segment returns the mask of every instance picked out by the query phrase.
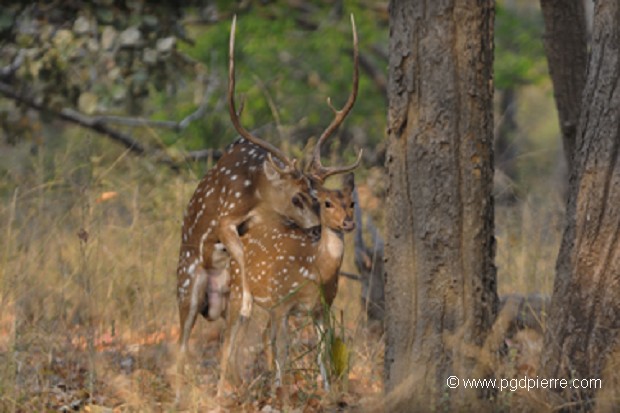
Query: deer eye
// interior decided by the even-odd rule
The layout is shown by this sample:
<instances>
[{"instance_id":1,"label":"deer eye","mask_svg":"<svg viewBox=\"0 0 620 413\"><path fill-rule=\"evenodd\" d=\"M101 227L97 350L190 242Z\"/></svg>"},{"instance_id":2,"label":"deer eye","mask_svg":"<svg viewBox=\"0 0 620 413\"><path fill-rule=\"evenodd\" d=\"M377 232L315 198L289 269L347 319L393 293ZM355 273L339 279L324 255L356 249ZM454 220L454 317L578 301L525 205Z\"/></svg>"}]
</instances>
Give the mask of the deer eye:
<instances>
[{"instance_id":1,"label":"deer eye","mask_svg":"<svg viewBox=\"0 0 620 413\"><path fill-rule=\"evenodd\" d=\"M303 204L300 196L299 195L295 195L294 197L293 195L292 201L293 205L297 207L298 208L303 208Z\"/></svg>"},{"instance_id":2,"label":"deer eye","mask_svg":"<svg viewBox=\"0 0 620 413\"><path fill-rule=\"evenodd\" d=\"M351 202L350 207L350 208L354 208L355 206L355 202Z\"/></svg>"},{"instance_id":3,"label":"deer eye","mask_svg":"<svg viewBox=\"0 0 620 413\"><path fill-rule=\"evenodd\" d=\"M331 208L332 206L332 205L331 201L327 200L326 200L324 204L326 208Z\"/></svg>"}]
</instances>

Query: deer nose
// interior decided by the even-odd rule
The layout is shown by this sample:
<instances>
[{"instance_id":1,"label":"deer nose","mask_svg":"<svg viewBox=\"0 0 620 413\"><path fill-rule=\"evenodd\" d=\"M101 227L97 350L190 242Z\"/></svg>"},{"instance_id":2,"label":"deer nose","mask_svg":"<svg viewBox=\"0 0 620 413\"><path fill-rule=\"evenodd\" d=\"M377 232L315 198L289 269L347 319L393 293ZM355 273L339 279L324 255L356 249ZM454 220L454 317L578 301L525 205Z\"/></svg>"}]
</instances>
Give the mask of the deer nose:
<instances>
[{"instance_id":1,"label":"deer nose","mask_svg":"<svg viewBox=\"0 0 620 413\"><path fill-rule=\"evenodd\" d=\"M345 220L343 223L343 230L347 232L353 231L355 228L355 224L353 220Z\"/></svg>"}]
</instances>

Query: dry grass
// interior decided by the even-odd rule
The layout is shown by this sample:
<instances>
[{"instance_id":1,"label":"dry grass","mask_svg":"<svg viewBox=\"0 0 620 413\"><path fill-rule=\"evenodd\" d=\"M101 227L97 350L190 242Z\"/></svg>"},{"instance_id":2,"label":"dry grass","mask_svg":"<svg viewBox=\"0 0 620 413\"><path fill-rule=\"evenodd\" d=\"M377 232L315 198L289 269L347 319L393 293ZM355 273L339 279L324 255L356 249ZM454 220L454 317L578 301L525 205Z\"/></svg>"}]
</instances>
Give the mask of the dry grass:
<instances>
[{"instance_id":1,"label":"dry grass","mask_svg":"<svg viewBox=\"0 0 620 413\"><path fill-rule=\"evenodd\" d=\"M176 342L178 338L175 273L183 211L198 181L200 172L175 174L133 157L97 137L84 136L81 130L67 130L67 139L51 139L32 156L27 147L4 147L0 159L0 194L3 199L0 215L0 232L2 236L0 302L0 411L41 411L49 409L78 408L88 403L124 411L160 411L174 409ZM184 407L195 412L213 407L218 361L220 324L211 325L200 319L192 337L193 369L185 378L187 394ZM383 354L376 338L373 343L363 339L364 345L350 347L352 370L348 386L319 399L315 381L302 390L306 398L299 403L318 409L328 404L351 403L381 389L374 381L380 378L381 358L369 364L369 358ZM353 282L343 286L339 306L347 315L345 340L357 342L364 333L357 311L350 310L358 303L358 286ZM266 401L256 397L248 405L249 411Z\"/></svg>"},{"instance_id":2,"label":"dry grass","mask_svg":"<svg viewBox=\"0 0 620 413\"><path fill-rule=\"evenodd\" d=\"M67 139L51 139L32 156L27 145L0 150L0 233L3 241L0 247L0 411L36 411L81 408L88 404L107 407L119 411L174 411L176 341L178 337L175 272L183 211L197 183L201 172L176 174L133 157L97 137L84 136L81 131L66 131ZM561 235L562 204L560 195L545 190L545 183L518 198L516 204L496 206L498 280L500 293L551 293L556 255ZM306 411L333 410L376 404L383 392L383 339L368 331L359 302L360 284L343 278L334 308L338 332L342 331L351 358L348 377L328 394L321 390L310 362L301 358L292 367L310 372L296 377L292 404ZM181 406L188 411L204 411L217 406L214 398L218 372L220 323L209 324L200 319L192 336L192 368L183 379L186 395ZM244 400L244 411L260 410L266 406L278 407L279 400L269 398L267 380L257 380ZM344 270L353 272L352 237L348 236ZM504 406L520 406L519 398L501 400ZM376 210L382 209L375 198L369 200Z\"/></svg>"},{"instance_id":3,"label":"dry grass","mask_svg":"<svg viewBox=\"0 0 620 413\"><path fill-rule=\"evenodd\" d=\"M110 371L101 368L102 363L114 365L115 360L107 360L107 354L118 354L122 365L123 351L137 352L173 340L176 317L173 291L175 287L174 273L179 223L185 200L192 189L191 180L153 169L146 163L127 158L126 154L88 137L76 136L61 147L40 147L38 155L11 160L19 165L8 170L4 189L6 199L10 200L1 211L4 248L2 280L3 335L1 351L10 358L12 366L0 379L6 407L27 402L31 408L58 407L73 390L90 392L93 397L112 397L102 390L116 381L102 380Z\"/></svg>"}]
</instances>

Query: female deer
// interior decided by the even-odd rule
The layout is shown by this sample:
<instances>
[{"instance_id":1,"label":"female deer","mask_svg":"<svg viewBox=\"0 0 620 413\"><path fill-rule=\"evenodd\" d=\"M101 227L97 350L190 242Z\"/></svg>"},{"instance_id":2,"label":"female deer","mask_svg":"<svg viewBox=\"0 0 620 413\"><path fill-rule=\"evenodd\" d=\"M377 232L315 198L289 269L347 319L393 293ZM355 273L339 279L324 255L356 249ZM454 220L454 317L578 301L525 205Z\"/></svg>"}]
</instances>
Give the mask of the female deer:
<instances>
[{"instance_id":1,"label":"female deer","mask_svg":"<svg viewBox=\"0 0 620 413\"><path fill-rule=\"evenodd\" d=\"M319 190L317 195L320 205L321 232L318 239L316 233L293 226L279 216L268 211L262 211L248 223L247 232L241 237L246 253L246 267L249 284L256 305L270 312L271 336L272 343L268 355L271 366L277 373L277 381L281 380L281 369L285 364L287 355L286 322L288 315L294 312L312 313L321 323L323 314L319 311L322 296L329 307L337 294L339 273L344 251L344 233L355 229L353 214L354 203L352 198L354 179L352 173L345 176L343 190ZM231 285L229 313L227 317L228 329L223 348L219 391L221 395L226 378L231 349L235 344L236 325L241 303L241 283L238 266L231 262ZM326 374L321 364L322 374Z\"/></svg>"}]
</instances>

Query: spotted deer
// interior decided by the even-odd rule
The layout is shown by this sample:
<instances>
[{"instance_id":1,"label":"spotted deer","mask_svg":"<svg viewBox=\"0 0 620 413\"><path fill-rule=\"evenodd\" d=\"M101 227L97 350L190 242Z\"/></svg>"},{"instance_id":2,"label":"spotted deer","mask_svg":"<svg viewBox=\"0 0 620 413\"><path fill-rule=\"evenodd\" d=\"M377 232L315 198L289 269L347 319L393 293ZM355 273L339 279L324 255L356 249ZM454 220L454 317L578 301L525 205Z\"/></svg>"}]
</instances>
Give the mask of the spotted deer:
<instances>
[{"instance_id":1,"label":"spotted deer","mask_svg":"<svg viewBox=\"0 0 620 413\"><path fill-rule=\"evenodd\" d=\"M242 126L235 105L235 79L234 48L236 17L232 21L229 49L229 80L227 96L230 117L233 125L241 137L229 147L213 168L203 177L189 202L183 221L182 236L177 273L177 295L180 317L180 365L184 359L191 330L199 313L212 320L220 317L224 308L228 286L228 272L213 260L219 253L214 247L219 244L227 251L238 271L242 291L239 315L244 319L250 316L252 305L252 298L246 271L246 255L238 231L239 227L262 211L272 213L302 228L309 228L319 225L318 206L315 193L320 190L325 179L330 176L349 172L359 165L362 154L361 149L354 164L337 167L324 167L320 160L321 147L344 120L356 100L359 79L358 44L353 17L354 58L353 89L342 109L336 110L328 98L328 103L334 112L334 118L319 138L313 150L313 159L306 170L302 171L295 160L291 160L278 148L251 133Z\"/></svg>"},{"instance_id":2,"label":"spotted deer","mask_svg":"<svg viewBox=\"0 0 620 413\"><path fill-rule=\"evenodd\" d=\"M265 211L248 222L247 232L241 237L246 253L246 273L256 305L270 313L270 331L267 358L271 369L276 372L276 382L282 382L281 369L285 366L287 355L287 318L292 313L312 314L321 327L323 318L322 301L330 307L337 293L339 274L344 252L344 233L354 230L354 202L352 196L354 185L354 177L352 173L345 175L343 190L319 189L317 196L320 203L320 214L321 226L318 240L316 233L293 226L273 212ZM239 267L231 262L231 285L229 313L227 319L228 327L223 346L219 390L221 395L227 380L229 359L235 343L236 320L240 311L242 290ZM324 383L328 383L325 368L320 358L319 364ZM232 376L237 377L234 367Z\"/></svg>"},{"instance_id":3,"label":"spotted deer","mask_svg":"<svg viewBox=\"0 0 620 413\"><path fill-rule=\"evenodd\" d=\"M218 273L218 265L214 263L215 246L219 243L243 269L244 257L243 248L238 236L237 227L251 216L256 208L262 206L286 217L305 229L319 224L314 200L311 195L311 182L298 171L277 169L274 163L266 159L265 152L258 146L243 139L234 143L213 169L209 170L201 181L189 203L184 219L177 275L177 291L181 328L181 353L185 352L188 339L198 314L202 312L209 319L218 319L223 308L228 279Z\"/></svg>"}]
</instances>

